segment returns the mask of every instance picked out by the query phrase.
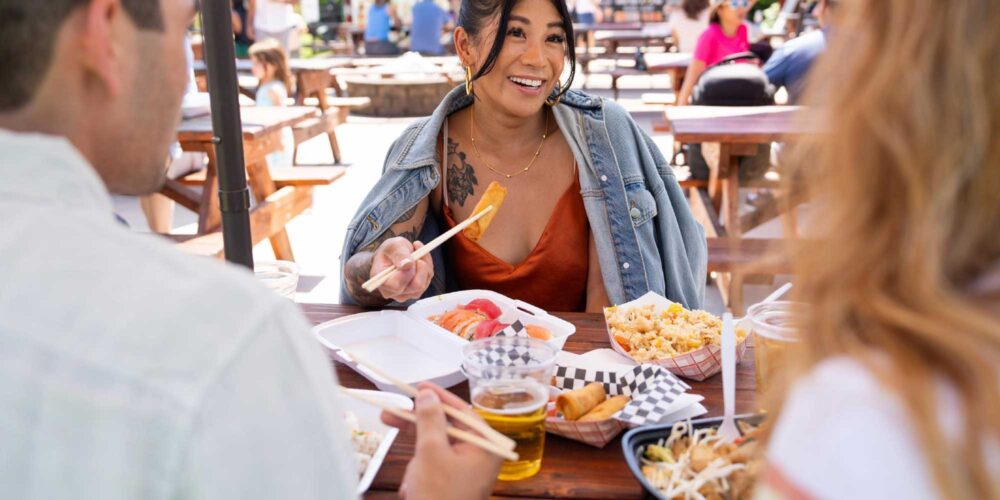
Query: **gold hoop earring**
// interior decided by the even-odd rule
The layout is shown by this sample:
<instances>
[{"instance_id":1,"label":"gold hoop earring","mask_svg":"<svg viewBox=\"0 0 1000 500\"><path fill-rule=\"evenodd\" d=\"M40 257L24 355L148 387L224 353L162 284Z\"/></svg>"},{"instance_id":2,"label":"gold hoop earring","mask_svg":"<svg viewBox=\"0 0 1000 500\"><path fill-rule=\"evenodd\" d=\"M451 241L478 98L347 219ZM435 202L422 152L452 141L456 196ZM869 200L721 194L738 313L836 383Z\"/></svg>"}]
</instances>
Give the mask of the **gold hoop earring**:
<instances>
[{"instance_id":1,"label":"gold hoop earring","mask_svg":"<svg viewBox=\"0 0 1000 500\"><path fill-rule=\"evenodd\" d=\"M556 97L554 100L546 99L546 104L551 107L558 105L561 100L562 96L561 89L561 85L558 81L553 90L555 91Z\"/></svg>"},{"instance_id":2,"label":"gold hoop earring","mask_svg":"<svg viewBox=\"0 0 1000 500\"><path fill-rule=\"evenodd\" d=\"M471 66L466 66L465 86L465 90L467 95L472 95L473 91L472 74Z\"/></svg>"}]
</instances>

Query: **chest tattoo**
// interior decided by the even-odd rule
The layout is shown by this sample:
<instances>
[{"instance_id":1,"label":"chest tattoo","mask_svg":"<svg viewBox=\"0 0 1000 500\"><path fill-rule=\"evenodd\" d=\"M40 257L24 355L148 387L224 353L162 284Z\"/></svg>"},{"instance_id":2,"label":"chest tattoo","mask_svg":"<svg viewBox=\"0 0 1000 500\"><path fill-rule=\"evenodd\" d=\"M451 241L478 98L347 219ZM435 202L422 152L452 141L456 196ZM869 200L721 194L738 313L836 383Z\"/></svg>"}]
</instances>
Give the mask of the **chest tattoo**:
<instances>
[{"instance_id":1,"label":"chest tattoo","mask_svg":"<svg viewBox=\"0 0 1000 500\"><path fill-rule=\"evenodd\" d=\"M478 183L473 165L467 162L466 153L458 151L458 143L449 138L448 141L448 151L449 163L447 173L447 186L449 198L456 201L459 205L464 207L466 200L473 195L475 187Z\"/></svg>"}]
</instances>

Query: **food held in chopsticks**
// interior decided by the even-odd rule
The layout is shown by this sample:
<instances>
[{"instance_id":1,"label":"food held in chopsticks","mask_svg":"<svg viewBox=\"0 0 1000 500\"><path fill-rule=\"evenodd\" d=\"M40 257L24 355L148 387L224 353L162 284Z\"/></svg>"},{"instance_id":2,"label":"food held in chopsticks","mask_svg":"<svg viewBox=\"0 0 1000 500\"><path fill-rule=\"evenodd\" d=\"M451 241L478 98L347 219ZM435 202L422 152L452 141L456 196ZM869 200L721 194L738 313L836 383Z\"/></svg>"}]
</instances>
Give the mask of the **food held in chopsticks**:
<instances>
[{"instance_id":1,"label":"food held in chopsticks","mask_svg":"<svg viewBox=\"0 0 1000 500\"><path fill-rule=\"evenodd\" d=\"M664 310L658 311L651 305L636 307L610 307L605 309L605 315L608 327L616 343L636 361L640 363L678 356L709 345L720 346L722 322L720 318L702 310L686 310L679 304L674 303ZM737 329L737 342L742 341L746 336L744 329Z\"/></svg>"},{"instance_id":2,"label":"food held in chopsticks","mask_svg":"<svg viewBox=\"0 0 1000 500\"><path fill-rule=\"evenodd\" d=\"M556 398L556 409L566 420L583 422L605 420L609 418L623 408L631 399L627 396L620 395L608 398L603 384L599 382L593 382L582 388L564 392Z\"/></svg>"},{"instance_id":3,"label":"food held in chopsticks","mask_svg":"<svg viewBox=\"0 0 1000 500\"><path fill-rule=\"evenodd\" d=\"M513 321L503 321L503 311L494 303L487 299L476 299L465 305L461 305L438 316L432 316L428 320L466 340L474 340L491 337L510 325ZM529 336L543 340L551 339L551 333L548 329L535 325L525 325L525 331Z\"/></svg>"},{"instance_id":4,"label":"food held in chopsticks","mask_svg":"<svg viewBox=\"0 0 1000 500\"><path fill-rule=\"evenodd\" d=\"M742 437L732 443L723 442L714 428L694 430L688 422L679 422L674 425L669 436L655 444L646 446L642 453L642 471L647 480L668 498L688 499L695 498L741 499L750 497L754 481L763 466L758 441L759 428L742 421L738 421Z\"/></svg>"},{"instance_id":5,"label":"food held in chopsticks","mask_svg":"<svg viewBox=\"0 0 1000 500\"><path fill-rule=\"evenodd\" d=\"M489 185L472 212L474 214L478 213L492 204L493 210L463 230L463 236L476 243L483 235L499 210L506 196L507 190L498 183L494 181Z\"/></svg>"},{"instance_id":6,"label":"food held in chopsticks","mask_svg":"<svg viewBox=\"0 0 1000 500\"><path fill-rule=\"evenodd\" d=\"M344 420L350 434L351 443L354 450L359 475L363 476L368 467L368 465L383 439L384 436L376 432L362 430L359 423L358 418L353 412L344 411Z\"/></svg>"}]
</instances>

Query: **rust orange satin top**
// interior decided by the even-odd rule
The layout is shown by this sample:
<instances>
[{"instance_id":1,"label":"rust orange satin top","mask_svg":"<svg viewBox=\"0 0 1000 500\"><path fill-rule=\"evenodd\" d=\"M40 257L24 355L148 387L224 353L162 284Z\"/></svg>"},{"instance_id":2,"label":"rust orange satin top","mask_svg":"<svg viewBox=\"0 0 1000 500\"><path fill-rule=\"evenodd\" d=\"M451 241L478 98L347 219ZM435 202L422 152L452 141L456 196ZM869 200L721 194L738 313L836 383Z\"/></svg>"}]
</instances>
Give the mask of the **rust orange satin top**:
<instances>
[{"instance_id":1,"label":"rust orange satin top","mask_svg":"<svg viewBox=\"0 0 1000 500\"><path fill-rule=\"evenodd\" d=\"M557 203L543 232L533 250L520 264L512 265L497 257L460 233L448 241L444 247L444 256L450 273L461 289L486 289L523 301L549 311L572 312L585 310L586 306L590 231L588 219L580 192L579 178L575 176L574 181ZM445 220L449 229L457 225L446 201L443 210Z\"/></svg>"}]
</instances>

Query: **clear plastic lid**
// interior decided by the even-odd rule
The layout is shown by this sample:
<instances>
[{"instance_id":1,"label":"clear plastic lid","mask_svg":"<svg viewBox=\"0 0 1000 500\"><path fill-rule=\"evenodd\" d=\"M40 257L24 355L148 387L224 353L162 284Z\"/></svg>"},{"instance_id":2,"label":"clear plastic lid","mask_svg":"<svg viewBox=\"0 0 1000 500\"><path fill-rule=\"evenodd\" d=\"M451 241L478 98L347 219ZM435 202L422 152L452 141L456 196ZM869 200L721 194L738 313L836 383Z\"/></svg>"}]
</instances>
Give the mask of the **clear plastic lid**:
<instances>
[{"instance_id":1,"label":"clear plastic lid","mask_svg":"<svg viewBox=\"0 0 1000 500\"><path fill-rule=\"evenodd\" d=\"M756 304L748 309L748 317L751 323L754 334L770 339L786 342L796 342L800 339L799 330L796 326L797 317L802 311L805 305L801 303L786 301L775 301L773 302Z\"/></svg>"}]
</instances>

